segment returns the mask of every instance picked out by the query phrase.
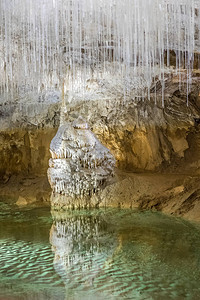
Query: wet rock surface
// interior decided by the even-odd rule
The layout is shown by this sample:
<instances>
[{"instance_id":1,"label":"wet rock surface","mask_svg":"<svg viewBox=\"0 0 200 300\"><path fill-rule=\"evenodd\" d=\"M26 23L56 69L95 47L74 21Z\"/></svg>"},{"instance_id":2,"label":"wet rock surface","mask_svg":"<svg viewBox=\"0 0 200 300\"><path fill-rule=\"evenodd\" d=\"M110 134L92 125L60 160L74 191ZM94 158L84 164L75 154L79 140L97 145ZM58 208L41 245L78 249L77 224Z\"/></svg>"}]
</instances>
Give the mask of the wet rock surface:
<instances>
[{"instance_id":1,"label":"wet rock surface","mask_svg":"<svg viewBox=\"0 0 200 300\"><path fill-rule=\"evenodd\" d=\"M149 209L166 213L172 215L181 216L194 221L200 221L200 193L199 184L200 180L199 176L190 175L174 174L143 173L129 173L119 172L117 175L117 179L115 183L105 188L105 189L101 195L100 207L112 207L138 209L146 210Z\"/></svg>"},{"instance_id":2,"label":"wet rock surface","mask_svg":"<svg viewBox=\"0 0 200 300\"><path fill-rule=\"evenodd\" d=\"M27 176L19 175L12 175L7 183L0 182L0 201L3 201L11 203L20 207L33 206L43 206L50 205L51 188L49 184L46 176L37 176L25 175Z\"/></svg>"}]
</instances>

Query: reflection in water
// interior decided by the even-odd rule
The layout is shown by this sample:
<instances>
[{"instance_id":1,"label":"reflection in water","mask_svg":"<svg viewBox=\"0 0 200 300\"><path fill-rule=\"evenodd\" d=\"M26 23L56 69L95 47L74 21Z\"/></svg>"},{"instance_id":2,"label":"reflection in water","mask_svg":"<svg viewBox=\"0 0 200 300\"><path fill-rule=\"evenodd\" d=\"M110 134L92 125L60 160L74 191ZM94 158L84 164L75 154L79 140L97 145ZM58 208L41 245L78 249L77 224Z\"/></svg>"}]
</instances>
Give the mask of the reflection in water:
<instances>
[{"instance_id":1,"label":"reflection in water","mask_svg":"<svg viewBox=\"0 0 200 300\"><path fill-rule=\"evenodd\" d=\"M77 288L76 297L78 297L77 293L81 292L81 297L84 297L83 292L92 289L95 278L102 275L101 274L117 245L116 234L111 230L112 226L110 227L103 217L97 211L92 214L83 210L81 214L79 211L71 211L60 213L52 211L53 223L50 233L50 242L52 245L52 249L55 254L54 263L54 267L56 271L62 278L68 290L68 295L71 291L75 297L74 292Z\"/></svg>"},{"instance_id":2,"label":"reflection in water","mask_svg":"<svg viewBox=\"0 0 200 300\"><path fill-rule=\"evenodd\" d=\"M194 226L190 223L180 219L171 218L158 213L146 212L140 212L129 210L108 210L74 211L62 213L52 212L52 217L48 209L20 209L0 202L0 300L62 300L115 299L158 300L181 299L195 300L200 299L200 287L199 283L200 273L200 228Z\"/></svg>"},{"instance_id":3,"label":"reflection in water","mask_svg":"<svg viewBox=\"0 0 200 300\"><path fill-rule=\"evenodd\" d=\"M53 218L53 224L51 229L50 240L54 254L54 267L56 271L62 278L66 287L66 299L159 299L198 299L200 295L200 288L197 278L200 278L200 252L194 248L194 243L200 247L200 233L190 224L181 220L164 216L160 214L144 213L129 211L108 210L106 211L93 211L89 212L79 211L62 213L52 212Z\"/></svg>"},{"instance_id":4,"label":"reflection in water","mask_svg":"<svg viewBox=\"0 0 200 300\"><path fill-rule=\"evenodd\" d=\"M53 224L51 229L50 240L54 254L54 267L56 271L62 278L66 287L66 299L167 299L198 299L200 295L200 289L198 279L200 275L200 232L188 223L179 219L169 218L160 214L134 212L129 210L120 210L94 211L88 212L80 211L61 213L52 212L53 218Z\"/></svg>"}]
</instances>

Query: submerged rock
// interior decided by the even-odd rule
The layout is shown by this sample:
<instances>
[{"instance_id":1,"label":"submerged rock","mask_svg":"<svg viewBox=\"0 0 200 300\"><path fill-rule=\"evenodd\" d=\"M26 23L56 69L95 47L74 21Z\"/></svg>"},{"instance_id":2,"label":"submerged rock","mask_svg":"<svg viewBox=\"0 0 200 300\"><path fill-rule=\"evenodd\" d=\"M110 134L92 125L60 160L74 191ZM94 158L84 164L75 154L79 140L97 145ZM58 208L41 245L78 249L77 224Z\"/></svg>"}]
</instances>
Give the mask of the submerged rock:
<instances>
[{"instance_id":1,"label":"submerged rock","mask_svg":"<svg viewBox=\"0 0 200 300\"><path fill-rule=\"evenodd\" d=\"M96 137L89 129L87 124L82 117L80 117L72 123L67 123L59 128L57 133L50 145L50 151L53 158L49 160L48 179L53 190L52 203L54 205L70 207L77 207L98 206L98 197L93 197L94 201L91 201L91 197L95 194L96 196L107 184L109 179L113 174L115 160L107 148L102 145Z\"/></svg>"},{"instance_id":2,"label":"submerged rock","mask_svg":"<svg viewBox=\"0 0 200 300\"><path fill-rule=\"evenodd\" d=\"M22 197L24 196L19 196L17 201L16 204L17 206L21 207L29 205L36 202L37 200L35 196L32 196L28 195L30 196L26 196Z\"/></svg>"}]
</instances>

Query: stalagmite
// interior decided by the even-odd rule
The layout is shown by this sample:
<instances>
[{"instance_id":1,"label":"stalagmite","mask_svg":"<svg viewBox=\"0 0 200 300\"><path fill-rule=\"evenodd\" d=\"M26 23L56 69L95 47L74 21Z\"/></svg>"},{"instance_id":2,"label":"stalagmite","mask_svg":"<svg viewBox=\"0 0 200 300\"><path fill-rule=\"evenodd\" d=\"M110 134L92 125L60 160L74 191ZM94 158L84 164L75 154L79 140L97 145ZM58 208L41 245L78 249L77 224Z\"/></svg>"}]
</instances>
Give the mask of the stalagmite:
<instances>
[{"instance_id":1,"label":"stalagmite","mask_svg":"<svg viewBox=\"0 0 200 300\"><path fill-rule=\"evenodd\" d=\"M68 208L72 205L75 207L85 207L98 206L98 197L95 198L95 202L91 200L92 191L97 195L105 186L105 181L109 182L109 178L112 177L114 170L115 160L107 148L106 149L89 129L88 124L84 121L82 117L80 117L72 123L67 123L61 126L51 143L50 147L52 155L52 158L49 163L48 176L53 192L51 200L53 206ZM65 157L65 152L73 154ZM82 147L83 143L85 143L86 147ZM94 162L98 159L98 163Z\"/></svg>"}]
</instances>

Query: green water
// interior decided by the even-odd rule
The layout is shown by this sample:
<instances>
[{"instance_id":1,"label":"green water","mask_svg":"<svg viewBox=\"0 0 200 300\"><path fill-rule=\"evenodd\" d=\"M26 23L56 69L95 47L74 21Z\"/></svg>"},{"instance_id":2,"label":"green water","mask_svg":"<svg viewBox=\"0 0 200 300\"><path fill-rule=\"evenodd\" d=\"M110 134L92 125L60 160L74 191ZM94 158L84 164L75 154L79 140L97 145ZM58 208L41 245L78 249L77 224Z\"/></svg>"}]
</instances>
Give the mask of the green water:
<instances>
[{"instance_id":1,"label":"green water","mask_svg":"<svg viewBox=\"0 0 200 300\"><path fill-rule=\"evenodd\" d=\"M60 300L65 299L146 299L200 299L200 228L180 219L167 217L159 213L124 210L104 210L82 211L63 213L50 212L48 208L22 209L0 202L0 300L24 299L31 300L56 299Z\"/></svg>"}]
</instances>

